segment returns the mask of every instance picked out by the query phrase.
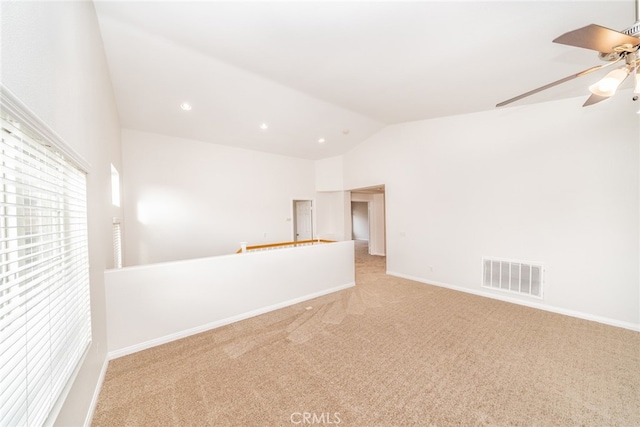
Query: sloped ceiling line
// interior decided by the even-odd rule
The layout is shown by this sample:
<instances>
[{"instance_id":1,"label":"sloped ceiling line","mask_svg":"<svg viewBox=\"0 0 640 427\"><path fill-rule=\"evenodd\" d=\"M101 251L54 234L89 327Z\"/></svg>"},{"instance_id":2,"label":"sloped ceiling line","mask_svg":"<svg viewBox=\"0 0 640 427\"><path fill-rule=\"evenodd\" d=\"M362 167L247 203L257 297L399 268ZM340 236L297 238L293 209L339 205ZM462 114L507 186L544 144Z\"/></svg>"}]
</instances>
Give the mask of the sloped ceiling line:
<instances>
[{"instance_id":1,"label":"sloped ceiling line","mask_svg":"<svg viewBox=\"0 0 640 427\"><path fill-rule=\"evenodd\" d=\"M496 102L597 63L593 53L550 43L558 35L593 22L616 29L629 27L634 14L634 1L500 1L447 2L437 1L411 2L100 2L95 2L122 124L126 128L317 160L343 154L388 124L492 110ZM520 104L533 103L584 95L589 82L582 81L557 87ZM188 114L178 108L181 102L189 101L194 107ZM259 125L267 121L270 129L261 132Z\"/></svg>"}]
</instances>

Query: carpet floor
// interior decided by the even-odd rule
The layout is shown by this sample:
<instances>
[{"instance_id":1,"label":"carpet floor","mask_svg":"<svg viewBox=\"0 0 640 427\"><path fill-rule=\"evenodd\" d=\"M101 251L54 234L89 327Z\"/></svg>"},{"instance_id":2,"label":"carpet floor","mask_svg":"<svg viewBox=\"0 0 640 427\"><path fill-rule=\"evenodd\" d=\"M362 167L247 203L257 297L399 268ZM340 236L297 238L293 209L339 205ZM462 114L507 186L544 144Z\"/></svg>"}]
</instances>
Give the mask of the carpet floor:
<instances>
[{"instance_id":1,"label":"carpet floor","mask_svg":"<svg viewBox=\"0 0 640 427\"><path fill-rule=\"evenodd\" d=\"M356 285L355 287L110 361L93 420L92 426L284 426L307 425L388 426L640 426L640 333L384 275L386 259L367 255L365 245L356 245Z\"/></svg>"}]
</instances>

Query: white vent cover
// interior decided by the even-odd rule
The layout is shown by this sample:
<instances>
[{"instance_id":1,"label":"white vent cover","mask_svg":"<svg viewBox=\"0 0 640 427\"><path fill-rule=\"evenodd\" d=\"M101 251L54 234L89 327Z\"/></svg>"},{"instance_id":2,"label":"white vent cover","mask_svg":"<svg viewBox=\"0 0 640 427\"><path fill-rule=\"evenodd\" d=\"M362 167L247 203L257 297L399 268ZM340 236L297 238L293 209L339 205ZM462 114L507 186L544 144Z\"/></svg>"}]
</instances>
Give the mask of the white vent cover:
<instances>
[{"instance_id":1,"label":"white vent cover","mask_svg":"<svg viewBox=\"0 0 640 427\"><path fill-rule=\"evenodd\" d=\"M491 258L483 258L483 287L495 289L541 298L543 297L543 275L544 269L543 264Z\"/></svg>"}]
</instances>

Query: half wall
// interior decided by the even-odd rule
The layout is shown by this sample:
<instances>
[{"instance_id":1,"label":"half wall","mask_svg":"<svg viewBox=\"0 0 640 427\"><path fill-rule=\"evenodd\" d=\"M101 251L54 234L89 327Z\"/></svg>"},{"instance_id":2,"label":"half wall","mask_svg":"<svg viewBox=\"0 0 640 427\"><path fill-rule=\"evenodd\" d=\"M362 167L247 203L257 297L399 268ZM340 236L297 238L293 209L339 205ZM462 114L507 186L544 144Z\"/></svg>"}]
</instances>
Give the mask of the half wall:
<instances>
[{"instance_id":1,"label":"half wall","mask_svg":"<svg viewBox=\"0 0 640 427\"><path fill-rule=\"evenodd\" d=\"M326 244L222 256L109 270L105 273L106 291L108 351L110 358L115 358L280 308L353 286L355 282L353 241Z\"/></svg>"}]
</instances>

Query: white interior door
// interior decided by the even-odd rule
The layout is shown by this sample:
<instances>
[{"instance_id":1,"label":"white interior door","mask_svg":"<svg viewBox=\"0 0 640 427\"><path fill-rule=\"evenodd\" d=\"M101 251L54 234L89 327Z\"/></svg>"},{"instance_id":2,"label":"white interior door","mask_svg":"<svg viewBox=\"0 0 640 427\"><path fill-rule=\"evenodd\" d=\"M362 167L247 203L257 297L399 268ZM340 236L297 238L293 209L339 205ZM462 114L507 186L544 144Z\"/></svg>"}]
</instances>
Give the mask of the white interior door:
<instances>
[{"instance_id":1,"label":"white interior door","mask_svg":"<svg viewBox=\"0 0 640 427\"><path fill-rule=\"evenodd\" d=\"M312 200L304 200L302 201L294 201L295 213L295 241L310 240L313 238L312 213Z\"/></svg>"}]
</instances>

